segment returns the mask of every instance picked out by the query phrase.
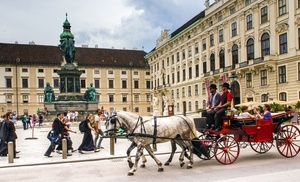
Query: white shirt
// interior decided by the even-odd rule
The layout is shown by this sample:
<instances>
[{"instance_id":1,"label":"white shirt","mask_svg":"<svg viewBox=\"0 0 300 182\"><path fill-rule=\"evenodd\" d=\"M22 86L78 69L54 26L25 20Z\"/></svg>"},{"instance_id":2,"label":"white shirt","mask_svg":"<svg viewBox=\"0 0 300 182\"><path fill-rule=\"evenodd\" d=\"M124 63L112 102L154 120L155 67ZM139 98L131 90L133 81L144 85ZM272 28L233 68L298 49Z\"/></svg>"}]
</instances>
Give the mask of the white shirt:
<instances>
[{"instance_id":1,"label":"white shirt","mask_svg":"<svg viewBox=\"0 0 300 182\"><path fill-rule=\"evenodd\" d=\"M95 123L96 121L98 125L98 129L101 129L100 116L96 114L94 117Z\"/></svg>"}]
</instances>

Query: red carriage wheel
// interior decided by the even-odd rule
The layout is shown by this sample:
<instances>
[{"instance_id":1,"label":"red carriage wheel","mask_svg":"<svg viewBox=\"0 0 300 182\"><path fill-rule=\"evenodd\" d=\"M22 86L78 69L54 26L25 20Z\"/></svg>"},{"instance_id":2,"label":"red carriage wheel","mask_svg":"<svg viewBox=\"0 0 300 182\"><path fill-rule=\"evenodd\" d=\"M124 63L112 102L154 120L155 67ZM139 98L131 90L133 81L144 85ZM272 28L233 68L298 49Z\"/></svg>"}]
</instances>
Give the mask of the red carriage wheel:
<instances>
[{"instance_id":1,"label":"red carriage wheel","mask_svg":"<svg viewBox=\"0 0 300 182\"><path fill-rule=\"evenodd\" d=\"M238 158L240 150L239 144L237 142L233 137L229 136L223 136L217 141L214 149L215 157L217 161L225 165L227 164L231 164L232 163Z\"/></svg>"},{"instance_id":2,"label":"red carriage wheel","mask_svg":"<svg viewBox=\"0 0 300 182\"><path fill-rule=\"evenodd\" d=\"M210 156L208 159L207 157L203 155L202 155L198 157L204 160L208 160L214 157L214 140L212 138L207 135L200 135L199 138L201 142L202 140L202 144L203 143L207 146L208 146L210 154Z\"/></svg>"},{"instance_id":3,"label":"red carriage wheel","mask_svg":"<svg viewBox=\"0 0 300 182\"><path fill-rule=\"evenodd\" d=\"M280 154L283 156L288 158L296 156L300 151L300 130L295 126L291 125L287 125L280 128L280 129L277 134L276 142L277 148Z\"/></svg>"},{"instance_id":4,"label":"red carriage wheel","mask_svg":"<svg viewBox=\"0 0 300 182\"><path fill-rule=\"evenodd\" d=\"M262 142L249 142L252 149L256 152L262 154L267 152L272 148L273 144L273 139L272 141Z\"/></svg>"}]
</instances>

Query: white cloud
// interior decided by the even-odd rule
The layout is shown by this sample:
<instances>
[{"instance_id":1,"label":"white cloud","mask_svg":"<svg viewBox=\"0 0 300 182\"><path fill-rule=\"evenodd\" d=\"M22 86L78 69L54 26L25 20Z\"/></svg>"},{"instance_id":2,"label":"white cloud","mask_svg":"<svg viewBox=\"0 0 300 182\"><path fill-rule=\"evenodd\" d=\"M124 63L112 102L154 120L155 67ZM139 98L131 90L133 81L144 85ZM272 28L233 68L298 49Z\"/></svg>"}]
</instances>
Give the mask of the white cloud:
<instances>
[{"instance_id":1,"label":"white cloud","mask_svg":"<svg viewBox=\"0 0 300 182\"><path fill-rule=\"evenodd\" d=\"M140 49L144 46L146 52L155 47L156 40L162 29L170 29L170 32L174 31L190 19L203 10L204 1L192 0L165 0L161 1L155 0L95 0L53 0L49 1L45 0L11 0L1 2L0 11L0 16L2 21L0 25L0 42L7 43L13 43L17 41L22 44L26 44L33 40L36 44L49 45L59 45L59 36L63 30L62 26L65 19L65 13L68 13L68 18L72 27L72 32L75 36L76 45L80 46L87 43L91 48L96 44L100 47L109 48L113 46L116 48L121 48L125 47L129 49L136 47Z\"/></svg>"}]
</instances>

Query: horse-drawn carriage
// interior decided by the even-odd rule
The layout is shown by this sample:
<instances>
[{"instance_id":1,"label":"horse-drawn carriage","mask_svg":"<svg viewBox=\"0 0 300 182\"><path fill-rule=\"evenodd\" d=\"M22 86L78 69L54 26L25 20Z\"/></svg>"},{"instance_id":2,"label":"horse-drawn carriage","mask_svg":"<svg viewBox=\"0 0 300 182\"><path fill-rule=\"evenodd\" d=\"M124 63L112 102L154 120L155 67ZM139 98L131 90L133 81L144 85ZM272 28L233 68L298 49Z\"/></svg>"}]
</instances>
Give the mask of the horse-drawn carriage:
<instances>
[{"instance_id":1,"label":"horse-drawn carriage","mask_svg":"<svg viewBox=\"0 0 300 182\"><path fill-rule=\"evenodd\" d=\"M192 152L201 158L207 160L215 157L217 161L223 164L231 164L238 158L240 150L240 143L249 143L252 149L258 153L265 153L270 150L273 145L273 141L276 140L276 145L280 154L286 157L295 157L300 151L300 131L295 125L283 125L283 123L291 119L290 112L285 112L273 115L271 119L266 120L262 119L255 120L247 119L237 119L230 115L223 117L223 126L222 130L218 132L206 129L206 121L180 115L176 116L157 118L159 126L154 128L151 117L142 117L132 113L121 111L116 113L117 117L111 117L108 122L107 127L108 131L113 131L121 127L125 127L127 131L127 136L133 142L127 152L130 169L127 175L133 175L137 168L138 162L143 153L143 150L146 149L151 157L155 160L158 166L158 171L163 171L162 164L156 157L150 145L155 142L158 143L170 141L172 148L171 155L165 165L170 163L176 150L176 143L180 146L182 150L179 158L180 162L180 166L184 166L184 156L189 160L187 168L192 168L193 160ZM131 162L130 153L134 147L137 147L137 151L134 164ZM202 134L199 137L196 130ZM143 165L147 160L143 159Z\"/></svg>"},{"instance_id":2,"label":"horse-drawn carriage","mask_svg":"<svg viewBox=\"0 0 300 182\"><path fill-rule=\"evenodd\" d=\"M208 146L210 153L209 157L198 156L203 159L210 159L215 157L217 161L223 164L231 164L238 158L240 151L240 146L246 146L249 144L254 151L261 154L268 152L274 144L274 139L276 142L276 146L278 151L281 155L289 158L297 155L300 151L300 130L296 126L288 124L284 126L284 123L292 118L292 112L284 112L272 114L272 118L268 119L256 119L258 120L247 118L235 118L231 115L223 117L223 126L221 131L217 132L213 130L205 129L206 124L198 120L195 120L196 129L202 134L198 137L203 145Z\"/></svg>"}]
</instances>

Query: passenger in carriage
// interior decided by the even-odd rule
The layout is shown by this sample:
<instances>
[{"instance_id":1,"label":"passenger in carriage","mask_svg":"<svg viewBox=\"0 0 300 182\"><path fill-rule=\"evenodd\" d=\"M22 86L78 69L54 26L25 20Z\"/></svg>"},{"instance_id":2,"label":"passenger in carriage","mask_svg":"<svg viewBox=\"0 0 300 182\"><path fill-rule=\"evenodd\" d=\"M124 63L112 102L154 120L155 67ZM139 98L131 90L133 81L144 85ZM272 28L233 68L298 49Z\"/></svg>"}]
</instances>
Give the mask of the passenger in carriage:
<instances>
[{"instance_id":1,"label":"passenger in carriage","mask_svg":"<svg viewBox=\"0 0 300 182\"><path fill-rule=\"evenodd\" d=\"M263 114L259 116L261 117L258 119L270 119L271 118L271 114L270 110L271 108L269 104L264 104L263 109Z\"/></svg>"},{"instance_id":2,"label":"passenger in carriage","mask_svg":"<svg viewBox=\"0 0 300 182\"><path fill-rule=\"evenodd\" d=\"M227 108L231 106L232 95L229 91L230 87L228 83L224 83L222 86L223 94L222 92L221 100L219 105L215 107L216 112L217 111L215 115L215 127L216 127L215 131L219 132L222 128L223 123L222 116L225 116L225 112Z\"/></svg>"},{"instance_id":3,"label":"passenger in carriage","mask_svg":"<svg viewBox=\"0 0 300 182\"><path fill-rule=\"evenodd\" d=\"M240 116L239 114L238 119L243 118L249 118L256 119L256 116L249 113L248 108L248 106L242 106L241 109L242 109L242 113L240 113Z\"/></svg>"},{"instance_id":4,"label":"passenger in carriage","mask_svg":"<svg viewBox=\"0 0 300 182\"><path fill-rule=\"evenodd\" d=\"M215 84L211 84L210 87L210 94L211 92L210 98L208 102L206 109L207 114L206 112L207 121L206 119L207 128L209 129L213 127L214 127L214 116L217 111L215 109L216 106L219 105L220 101L220 95L217 91L216 93L217 87Z\"/></svg>"}]
</instances>

